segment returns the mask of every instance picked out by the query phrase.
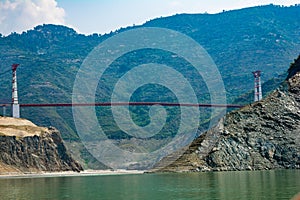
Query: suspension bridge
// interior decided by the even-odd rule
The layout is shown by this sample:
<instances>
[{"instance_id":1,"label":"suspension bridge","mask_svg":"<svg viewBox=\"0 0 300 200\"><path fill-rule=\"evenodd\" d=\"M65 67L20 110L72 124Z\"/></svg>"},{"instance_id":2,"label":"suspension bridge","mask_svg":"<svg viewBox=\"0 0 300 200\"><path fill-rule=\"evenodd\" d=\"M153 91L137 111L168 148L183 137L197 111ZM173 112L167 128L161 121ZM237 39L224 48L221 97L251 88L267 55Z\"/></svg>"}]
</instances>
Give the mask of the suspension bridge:
<instances>
[{"instance_id":1,"label":"suspension bridge","mask_svg":"<svg viewBox=\"0 0 300 200\"><path fill-rule=\"evenodd\" d=\"M5 110L7 106L11 106L12 117L20 118L20 108L37 107L66 107L87 106L91 106L96 107L100 106L104 107L115 106L152 106L157 105L173 107L200 107L223 108L240 108L244 105L232 104L203 104L181 103L157 102L112 102L78 103L74 102L70 103L32 103L34 104L29 103L25 104L19 103L18 98L17 82L16 71L19 64L13 64L12 67L13 76L12 79L12 97L11 101L7 100L0 100L0 104L3 108L3 113L5 116ZM260 100L261 96L261 86L259 77L260 73L259 74L255 74L256 81L255 100ZM6 71L0 74L8 73Z\"/></svg>"}]
</instances>

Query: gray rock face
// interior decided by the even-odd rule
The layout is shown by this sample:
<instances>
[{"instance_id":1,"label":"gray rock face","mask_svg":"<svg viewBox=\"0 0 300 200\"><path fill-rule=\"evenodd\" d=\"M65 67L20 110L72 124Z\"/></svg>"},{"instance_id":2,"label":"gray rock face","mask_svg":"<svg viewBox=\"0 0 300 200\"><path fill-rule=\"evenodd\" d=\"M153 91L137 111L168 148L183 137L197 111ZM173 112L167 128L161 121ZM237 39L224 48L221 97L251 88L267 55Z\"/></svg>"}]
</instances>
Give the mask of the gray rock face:
<instances>
[{"instance_id":1,"label":"gray rock face","mask_svg":"<svg viewBox=\"0 0 300 200\"><path fill-rule=\"evenodd\" d=\"M289 76L282 88L275 91L262 101L247 106L241 109L228 114L219 122L217 126L203 134L192 143L182 156L169 166L162 169L158 167L153 170L164 171L216 171L239 170L257 170L287 168L300 169L300 56L292 66L292 70L293 76ZM156 166L164 166L160 164ZM162 159L161 163L165 162Z\"/></svg>"},{"instance_id":2,"label":"gray rock face","mask_svg":"<svg viewBox=\"0 0 300 200\"><path fill-rule=\"evenodd\" d=\"M71 171L83 171L82 167L75 161L67 151L64 145L59 131L53 128L49 128L43 133L37 135L22 137L2 135L0 137L0 173L13 172L41 172L43 171L48 172Z\"/></svg>"}]
</instances>

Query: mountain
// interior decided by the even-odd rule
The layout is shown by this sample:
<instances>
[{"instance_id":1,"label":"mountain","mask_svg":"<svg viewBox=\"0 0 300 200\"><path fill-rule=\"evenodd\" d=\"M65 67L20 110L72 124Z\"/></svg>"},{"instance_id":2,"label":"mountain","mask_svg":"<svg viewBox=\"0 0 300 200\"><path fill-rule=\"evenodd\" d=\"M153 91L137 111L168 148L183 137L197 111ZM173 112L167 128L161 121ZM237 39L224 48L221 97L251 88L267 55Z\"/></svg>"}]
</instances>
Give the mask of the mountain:
<instances>
[{"instance_id":1,"label":"mountain","mask_svg":"<svg viewBox=\"0 0 300 200\"><path fill-rule=\"evenodd\" d=\"M299 54L300 44L300 5L284 7L269 5L225 12L217 14L180 14L168 17L151 20L140 26L124 28L105 35L94 34L86 36L77 33L72 29L64 26L52 25L41 25L20 34L14 33L6 37L0 37L0 99L11 99L11 81L10 66L14 63L20 63L18 70L18 82L19 96L21 104L32 103L70 103L75 77L84 59L98 44L109 38L125 31L142 27L157 27L168 28L183 33L192 38L205 48L215 62L222 76L226 90L228 103L251 103L253 96L244 94L250 94L253 87L252 71L259 70L263 72L262 79L266 84L264 93L268 93L279 83L294 57ZM194 80L186 69L187 63L180 59L175 58L172 53L159 50L147 50L136 51L117 60L113 65L120 71L113 71L105 77L110 81L96 88L96 101L110 101L110 95L113 88L109 84L119 78L120 74L136 65L145 62L160 63L177 67L180 72L185 73L193 86L200 103L209 103L209 95L205 82L201 80ZM73 120L72 110L68 107L47 107L39 108L21 108L21 116L30 120L41 126L55 126L61 131L63 139L68 142L80 142ZM169 91L163 88L159 88L155 85L139 89L133 96L131 100L140 101L151 101L156 100L172 102L179 101ZM102 108L97 108L97 114L100 124L106 128L107 134L111 139L126 139L131 138L119 128L114 121L110 109ZM155 139L172 137L178 126L178 109L168 108L171 118L166 121L170 122ZM132 117L138 125L144 126L149 123L148 107L131 108ZM210 110L202 108L200 121L204 123L210 120ZM72 144L76 146L75 150L86 156L82 159L88 163L92 156L82 148L78 149L76 144Z\"/></svg>"},{"instance_id":2,"label":"mountain","mask_svg":"<svg viewBox=\"0 0 300 200\"><path fill-rule=\"evenodd\" d=\"M212 171L247 170L279 169L283 168L294 169L300 169L300 97L300 55L291 66L289 70L289 74L286 80L279 89L273 92L263 100L246 106L239 110L230 113L220 120L217 126L204 133L193 142L186 150L181 157L165 168L163 163L169 162L173 156L169 156L158 163L155 170L164 171Z\"/></svg>"},{"instance_id":3,"label":"mountain","mask_svg":"<svg viewBox=\"0 0 300 200\"><path fill-rule=\"evenodd\" d=\"M300 16L299 6L287 7L269 5L259 7L247 8L239 10L229 11L214 15L206 14L183 14L149 21L143 26L149 26L169 28L181 32L190 36L202 45L208 52L218 67L225 83L225 86L228 93L229 101L237 94L242 94L248 91L252 88L251 81L252 76L251 72L257 70L263 70L263 80L266 81L280 75L288 69L286 63L290 63L299 53L299 25L298 21Z\"/></svg>"},{"instance_id":4,"label":"mountain","mask_svg":"<svg viewBox=\"0 0 300 200\"><path fill-rule=\"evenodd\" d=\"M0 117L0 174L25 173L53 172L68 171L81 171L83 170L80 164L72 158L70 154L66 149L61 137L59 131L54 128L49 128L39 127L27 120L7 117Z\"/></svg>"}]
</instances>

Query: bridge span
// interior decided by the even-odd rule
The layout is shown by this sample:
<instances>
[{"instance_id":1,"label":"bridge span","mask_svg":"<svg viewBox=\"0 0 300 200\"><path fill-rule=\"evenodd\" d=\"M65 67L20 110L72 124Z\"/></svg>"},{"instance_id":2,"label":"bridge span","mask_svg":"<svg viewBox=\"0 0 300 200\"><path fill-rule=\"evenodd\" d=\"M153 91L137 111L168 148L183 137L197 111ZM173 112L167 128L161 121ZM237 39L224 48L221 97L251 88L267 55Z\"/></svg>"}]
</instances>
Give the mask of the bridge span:
<instances>
[{"instance_id":1,"label":"bridge span","mask_svg":"<svg viewBox=\"0 0 300 200\"><path fill-rule=\"evenodd\" d=\"M183 103L179 103L159 102L98 102L94 103L50 103L30 104L20 104L20 107L63 107L84 106L96 106L94 107L100 106L104 107L111 106L150 106L157 105L173 107L181 107L179 106L186 107L200 107L229 108L239 108L243 107L243 105L233 104L201 104Z\"/></svg>"}]
</instances>

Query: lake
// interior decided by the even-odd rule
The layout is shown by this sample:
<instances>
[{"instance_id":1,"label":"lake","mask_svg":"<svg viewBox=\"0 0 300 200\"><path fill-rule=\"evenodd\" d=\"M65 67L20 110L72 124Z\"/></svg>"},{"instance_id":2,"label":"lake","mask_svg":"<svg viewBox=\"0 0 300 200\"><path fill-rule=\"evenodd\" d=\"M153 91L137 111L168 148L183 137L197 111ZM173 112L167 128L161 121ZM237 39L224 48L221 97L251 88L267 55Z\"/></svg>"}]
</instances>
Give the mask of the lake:
<instances>
[{"instance_id":1,"label":"lake","mask_svg":"<svg viewBox=\"0 0 300 200\"><path fill-rule=\"evenodd\" d=\"M260 199L289 199L298 192L300 192L300 170L280 170L276 171L257 171L235 172L211 172L203 173L163 174L109 175L84 176L70 177L42 177L34 178L30 177L24 178L0 178L0 200L13 199L13 200L46 199L52 200L65 199L87 199L92 200L96 199L111 200L132 200L136 199L143 200L153 200L157 199L168 200L175 199L181 200L194 199L209 200L228 199L232 200L251 199L255 200Z\"/></svg>"}]
</instances>

